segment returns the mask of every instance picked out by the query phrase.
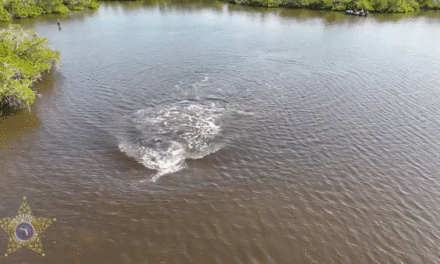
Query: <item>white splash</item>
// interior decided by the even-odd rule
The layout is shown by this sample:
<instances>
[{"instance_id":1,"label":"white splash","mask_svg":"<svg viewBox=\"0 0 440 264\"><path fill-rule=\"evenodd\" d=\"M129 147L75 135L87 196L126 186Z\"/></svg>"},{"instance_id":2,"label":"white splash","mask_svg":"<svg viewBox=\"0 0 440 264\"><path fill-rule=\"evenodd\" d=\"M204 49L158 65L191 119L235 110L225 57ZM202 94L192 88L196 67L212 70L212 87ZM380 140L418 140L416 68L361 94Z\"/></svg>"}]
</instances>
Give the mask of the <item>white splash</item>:
<instances>
[{"instance_id":1,"label":"white splash","mask_svg":"<svg viewBox=\"0 0 440 264\"><path fill-rule=\"evenodd\" d=\"M146 167L158 171L151 181L155 181L161 176L179 171L186 166L185 159L199 159L216 151L220 148L220 144L215 142L215 137L221 132L221 120L226 108L221 107L214 103L208 104L203 104L186 101L181 102L154 108L142 109L135 113L130 119L132 134L129 138L124 139L119 145L119 149L137 160Z\"/></svg>"}]
</instances>

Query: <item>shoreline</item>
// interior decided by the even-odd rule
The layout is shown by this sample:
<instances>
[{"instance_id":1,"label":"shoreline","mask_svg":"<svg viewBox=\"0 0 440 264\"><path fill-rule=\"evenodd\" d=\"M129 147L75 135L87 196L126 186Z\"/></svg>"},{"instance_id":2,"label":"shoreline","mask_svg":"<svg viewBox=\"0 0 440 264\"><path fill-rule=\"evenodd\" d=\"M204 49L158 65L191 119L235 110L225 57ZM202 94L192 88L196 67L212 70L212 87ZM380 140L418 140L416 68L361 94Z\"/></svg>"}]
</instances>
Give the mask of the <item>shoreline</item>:
<instances>
[{"instance_id":1,"label":"shoreline","mask_svg":"<svg viewBox=\"0 0 440 264\"><path fill-rule=\"evenodd\" d=\"M440 10L440 4L433 1L430 2L431 6L422 6L416 1L411 1L411 5L404 0L389 0L375 1L375 2L367 0L353 1L341 0L343 1L319 0L306 0L302 1L296 0L219 0L219 1L242 6L260 7L267 8L303 9L314 10L321 10L343 12L355 9L359 10L363 9L371 13L391 14L392 13L396 14L403 13L414 13L419 11Z\"/></svg>"},{"instance_id":2,"label":"shoreline","mask_svg":"<svg viewBox=\"0 0 440 264\"><path fill-rule=\"evenodd\" d=\"M36 4L30 0L24 0L23 2L19 2L12 0L7 0L9 1L0 2L0 22L4 22L9 23L14 19L19 19L26 18L37 17L41 16L45 14L65 14L75 10L79 11L85 9L95 9L99 7L99 3L95 0L85 0L81 3L70 0L53 0L55 1L44 0L40 3Z\"/></svg>"},{"instance_id":3,"label":"shoreline","mask_svg":"<svg viewBox=\"0 0 440 264\"><path fill-rule=\"evenodd\" d=\"M421 11L440 10L440 3L433 0L415 0L411 1L401 0L341 0L337 1L331 0L212 0L219 2L242 6L270 8L300 9L333 11L342 12L355 9L360 10L362 9L370 13L391 14L414 13ZM80 11L86 9L97 9L101 3L114 2L143 2L153 4L159 4L163 2L175 3L173 0L167 0L159 2L158 0L113 1L111 0L87 0L81 5L70 0L56 0L56 5L49 5L49 2L40 3L37 5L30 3L25 3L17 4L12 0L6 2L0 3L0 23L11 23L13 19L17 19L37 17L47 14L65 14L74 11ZM202 0L197 0L193 2L206 2Z\"/></svg>"},{"instance_id":4,"label":"shoreline","mask_svg":"<svg viewBox=\"0 0 440 264\"><path fill-rule=\"evenodd\" d=\"M9 74L3 79L5 80L0 79L0 117L4 113L30 106L34 101L36 96L33 87L34 83L40 80L44 73L49 71L53 68L54 64L59 58L59 52L50 50L55 53L53 59L50 59L50 66L39 67L32 70L34 76L31 77L20 74L14 73L7 67L3 66L4 70ZM292 0L277 0L279 2L274 2L275 0L266 0L262 1L258 0L222 0L214 2L223 3L228 3L237 6L249 6L272 9L278 8L282 9L291 10L297 9L321 11L341 11L329 8L322 8L322 6L294 6ZM5 64L13 64L16 62L25 60L25 57L17 57L16 61L10 58L4 57L0 58ZM36 41L43 46L46 44L47 39L37 37L40 41ZM278 3L278 6L264 6L264 3ZM122 1L100 1L104 3L119 2L124 2ZM417 11L405 13L407 14L416 13L422 9L418 9ZM132 2L145 3L145 1L130 1ZM325 1L323 0L303 0L306 1ZM26 33L29 37L35 33ZM30 62L26 67L33 67ZM202 0L197 0L193 2L205 2ZM159 3L156 1L150 1L155 4ZM166 0L169 1L173 4L173 0ZM10 41L20 42L12 39ZM393 13L396 14L406 14L404 13ZM379 13L374 11L375 10L369 12ZM369 0L361 0L365 2ZM0 17L1 15L1 7L0 9Z\"/></svg>"},{"instance_id":5,"label":"shoreline","mask_svg":"<svg viewBox=\"0 0 440 264\"><path fill-rule=\"evenodd\" d=\"M9 26L9 29L0 30L0 49L4 50L4 56L0 58L0 70L3 74L0 77L0 116L3 116L16 110L28 107L35 101L37 95L33 89L34 84L42 78L44 74L50 72L53 68L60 60L60 53L49 48L49 39L38 37L35 31L29 30L23 30L19 25Z\"/></svg>"}]
</instances>

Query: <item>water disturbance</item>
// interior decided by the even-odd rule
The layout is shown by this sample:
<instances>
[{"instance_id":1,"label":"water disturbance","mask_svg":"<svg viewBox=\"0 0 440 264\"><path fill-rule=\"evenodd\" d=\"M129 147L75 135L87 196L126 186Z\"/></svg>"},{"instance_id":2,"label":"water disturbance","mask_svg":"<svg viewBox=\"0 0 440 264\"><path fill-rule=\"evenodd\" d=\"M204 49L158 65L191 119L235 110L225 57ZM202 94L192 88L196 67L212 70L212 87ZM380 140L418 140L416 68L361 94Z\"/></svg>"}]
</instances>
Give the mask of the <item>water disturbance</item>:
<instances>
[{"instance_id":1,"label":"water disturbance","mask_svg":"<svg viewBox=\"0 0 440 264\"><path fill-rule=\"evenodd\" d=\"M143 109L128 117L130 124L127 126L129 138L122 139L118 149L137 160L146 167L158 171L157 173L151 180L156 181L160 176L178 171L185 167L185 159L199 159L216 151L220 148L220 141L216 144L214 140L221 130L221 119L226 109L217 106L213 103L209 105L205 105L185 101L150 109Z\"/></svg>"}]
</instances>

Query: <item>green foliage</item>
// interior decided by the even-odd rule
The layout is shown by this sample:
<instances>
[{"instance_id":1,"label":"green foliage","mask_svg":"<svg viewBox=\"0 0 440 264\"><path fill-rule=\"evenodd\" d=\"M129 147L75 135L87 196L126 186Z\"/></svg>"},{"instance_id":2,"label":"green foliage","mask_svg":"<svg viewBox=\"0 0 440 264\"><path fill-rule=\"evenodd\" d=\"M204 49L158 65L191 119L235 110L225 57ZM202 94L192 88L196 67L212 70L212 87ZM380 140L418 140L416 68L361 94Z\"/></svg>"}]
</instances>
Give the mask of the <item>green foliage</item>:
<instances>
[{"instance_id":1,"label":"green foliage","mask_svg":"<svg viewBox=\"0 0 440 264\"><path fill-rule=\"evenodd\" d=\"M49 43L47 39L38 37L34 31L24 30L17 26L10 26L9 29L0 31L0 108L8 107L13 108L19 108L29 106L35 99L35 94L31 89L32 84L40 78L42 73L50 71L52 65L60 61L59 51L53 51L47 47Z\"/></svg>"},{"instance_id":2,"label":"green foliage","mask_svg":"<svg viewBox=\"0 0 440 264\"><path fill-rule=\"evenodd\" d=\"M8 12L4 9L3 5L0 2L0 22L9 22L11 21L11 17L10 17Z\"/></svg>"},{"instance_id":3,"label":"green foliage","mask_svg":"<svg viewBox=\"0 0 440 264\"><path fill-rule=\"evenodd\" d=\"M319 4L320 4L322 9L332 9L332 8L334 5L334 1L332 0L320 0Z\"/></svg>"},{"instance_id":4,"label":"green foliage","mask_svg":"<svg viewBox=\"0 0 440 264\"><path fill-rule=\"evenodd\" d=\"M63 14L71 12L70 11L65 5L61 4L57 6L53 9L53 13L59 13Z\"/></svg>"},{"instance_id":5,"label":"green foliage","mask_svg":"<svg viewBox=\"0 0 440 264\"><path fill-rule=\"evenodd\" d=\"M373 10L372 4L367 0L359 0L361 1L357 1L355 4L356 9L359 10L363 9L366 10Z\"/></svg>"},{"instance_id":6,"label":"green foliage","mask_svg":"<svg viewBox=\"0 0 440 264\"><path fill-rule=\"evenodd\" d=\"M41 7L37 6L37 3L33 0L8 0L5 5L5 8L13 17L18 18L33 17L38 16L45 12L43 10Z\"/></svg>"},{"instance_id":7,"label":"green foliage","mask_svg":"<svg viewBox=\"0 0 440 264\"><path fill-rule=\"evenodd\" d=\"M409 3L409 5L415 10L413 11L418 11L420 10L420 6L418 2L414 0L410 0Z\"/></svg>"},{"instance_id":8,"label":"green foliage","mask_svg":"<svg viewBox=\"0 0 440 264\"><path fill-rule=\"evenodd\" d=\"M67 13L71 10L82 10L85 8L89 8L94 9L99 7L99 3L95 0L0 0L0 22L10 22L11 18L21 18L34 17L49 13Z\"/></svg>"},{"instance_id":9,"label":"green foliage","mask_svg":"<svg viewBox=\"0 0 440 264\"><path fill-rule=\"evenodd\" d=\"M43 9L44 13L66 13L70 12L68 8L67 7L63 5L63 0L35 0L37 1L37 5Z\"/></svg>"},{"instance_id":10,"label":"green foliage","mask_svg":"<svg viewBox=\"0 0 440 264\"><path fill-rule=\"evenodd\" d=\"M77 10L82 10L85 8L91 8L93 9L99 7L99 3L95 0L64 0L63 2L65 6L66 6L70 9Z\"/></svg>"},{"instance_id":11,"label":"green foliage","mask_svg":"<svg viewBox=\"0 0 440 264\"><path fill-rule=\"evenodd\" d=\"M332 8L332 10L343 11L348 10L346 9L351 9L355 8L356 4L357 3L353 0L344 0L336 2L335 2Z\"/></svg>"},{"instance_id":12,"label":"green foliage","mask_svg":"<svg viewBox=\"0 0 440 264\"><path fill-rule=\"evenodd\" d=\"M91 1L90 6L89 4L89 8L94 9L95 9L99 7L99 3L96 1Z\"/></svg>"},{"instance_id":13,"label":"green foliage","mask_svg":"<svg viewBox=\"0 0 440 264\"><path fill-rule=\"evenodd\" d=\"M440 1L432 0L420 0L416 2L418 2L420 7L428 9L435 9L435 8L439 9L440 7Z\"/></svg>"},{"instance_id":14,"label":"green foliage","mask_svg":"<svg viewBox=\"0 0 440 264\"><path fill-rule=\"evenodd\" d=\"M233 2L237 4L246 5L268 7L285 7L302 8L304 7L312 9L329 9L339 11L343 11L349 9L366 10L374 12L403 13L418 11L420 8L433 9L435 8L440 9L440 0L225 0L229 2Z\"/></svg>"},{"instance_id":15,"label":"green foliage","mask_svg":"<svg viewBox=\"0 0 440 264\"><path fill-rule=\"evenodd\" d=\"M372 5L374 10L378 12L387 12L388 8L388 6L389 6L387 1L379 0L373 0L373 1Z\"/></svg>"},{"instance_id":16,"label":"green foliage","mask_svg":"<svg viewBox=\"0 0 440 264\"><path fill-rule=\"evenodd\" d=\"M389 6L387 12L394 13L402 13L411 12L415 10L409 5L409 4L404 1L406 0L391 0L388 2Z\"/></svg>"}]
</instances>

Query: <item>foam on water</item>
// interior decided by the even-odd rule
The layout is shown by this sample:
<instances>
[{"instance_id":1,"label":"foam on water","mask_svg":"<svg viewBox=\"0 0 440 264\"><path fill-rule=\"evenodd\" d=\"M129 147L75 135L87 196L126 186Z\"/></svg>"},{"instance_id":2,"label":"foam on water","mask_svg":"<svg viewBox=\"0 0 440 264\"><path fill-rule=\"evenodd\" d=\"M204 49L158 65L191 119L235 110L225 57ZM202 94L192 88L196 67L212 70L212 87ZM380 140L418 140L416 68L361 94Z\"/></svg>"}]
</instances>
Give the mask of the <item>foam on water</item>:
<instances>
[{"instance_id":1,"label":"foam on water","mask_svg":"<svg viewBox=\"0 0 440 264\"><path fill-rule=\"evenodd\" d=\"M199 159L216 151L221 147L220 143L215 141L215 137L220 133L222 118L225 112L225 108L215 103L204 104L186 101L180 102L158 107L139 110L129 118L129 134L120 141L119 148L121 151L134 158L146 167L158 171L157 173L151 180L156 181L160 176L178 171L182 169L186 166L185 159Z\"/></svg>"}]
</instances>

